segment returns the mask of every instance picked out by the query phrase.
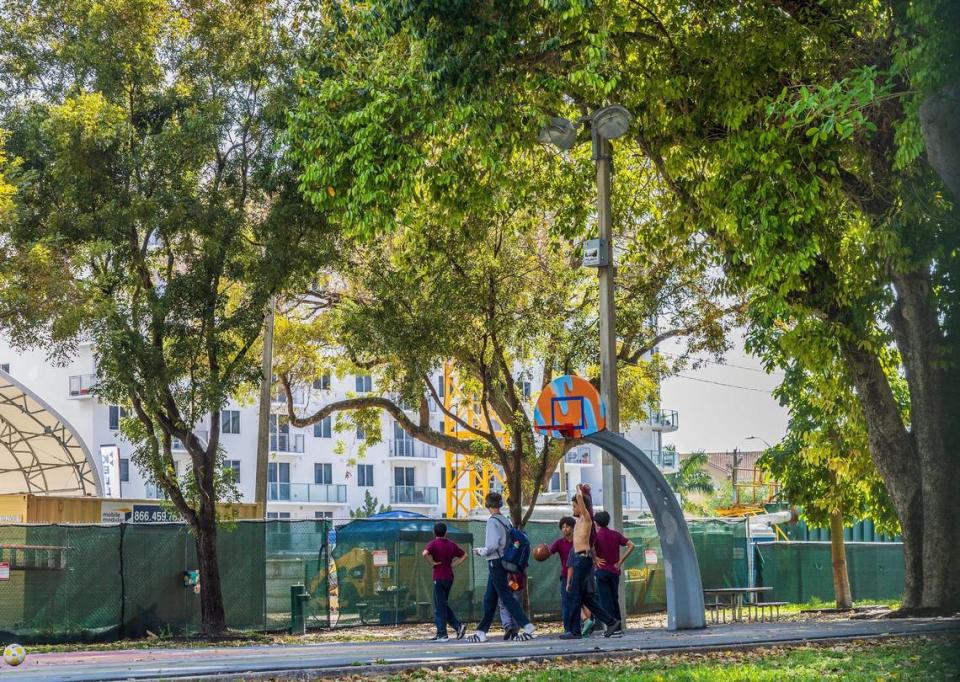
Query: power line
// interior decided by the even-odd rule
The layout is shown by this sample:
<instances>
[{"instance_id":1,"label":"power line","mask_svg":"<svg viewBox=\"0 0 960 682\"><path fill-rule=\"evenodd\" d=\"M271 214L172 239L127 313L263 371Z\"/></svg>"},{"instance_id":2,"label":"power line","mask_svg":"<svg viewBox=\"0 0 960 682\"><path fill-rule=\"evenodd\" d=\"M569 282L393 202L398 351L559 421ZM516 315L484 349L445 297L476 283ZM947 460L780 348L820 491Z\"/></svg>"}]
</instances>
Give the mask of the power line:
<instances>
[{"instance_id":1,"label":"power line","mask_svg":"<svg viewBox=\"0 0 960 682\"><path fill-rule=\"evenodd\" d=\"M768 395L772 395L772 390L768 389L763 389L743 386L727 383L678 374L670 375L674 377L716 385L726 387L736 388L738 389L764 393Z\"/></svg>"},{"instance_id":2,"label":"power line","mask_svg":"<svg viewBox=\"0 0 960 682\"><path fill-rule=\"evenodd\" d=\"M761 373L770 376L782 376L781 372L768 373L766 370L759 368L751 367L735 364L710 360L705 358L704 358L694 360L694 362L704 362L723 367L727 367L734 368ZM680 359L678 355L660 352L659 354L675 359Z\"/></svg>"}]
</instances>

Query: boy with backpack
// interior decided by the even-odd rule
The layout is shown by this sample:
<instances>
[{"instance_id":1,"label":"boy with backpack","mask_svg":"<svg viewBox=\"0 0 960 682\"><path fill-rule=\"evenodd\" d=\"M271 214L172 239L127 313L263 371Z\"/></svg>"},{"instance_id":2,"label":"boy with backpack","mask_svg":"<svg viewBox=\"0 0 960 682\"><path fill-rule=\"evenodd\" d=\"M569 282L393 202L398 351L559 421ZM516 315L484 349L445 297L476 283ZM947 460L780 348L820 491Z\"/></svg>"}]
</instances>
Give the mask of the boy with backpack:
<instances>
[{"instance_id":1,"label":"boy with backpack","mask_svg":"<svg viewBox=\"0 0 960 682\"><path fill-rule=\"evenodd\" d=\"M459 621L449 604L449 597L454 579L453 569L465 560L466 556L462 548L446 538L447 525L439 521L434 527L435 539L428 543L422 554L426 560L432 564L433 570L434 597L436 634L430 641L448 642L447 625L451 625L456 633L456 639L462 639L466 631L466 625Z\"/></svg>"},{"instance_id":2,"label":"boy with backpack","mask_svg":"<svg viewBox=\"0 0 960 682\"><path fill-rule=\"evenodd\" d=\"M475 553L487 559L489 572L486 590L483 601L484 614L475 633L468 638L469 642L480 643L487 641L487 632L497 612L498 603L503 603L513 620L520 629L513 640L524 641L534 638L535 628L512 593L507 577L511 573L524 573L529 560L530 546L526 535L514 528L501 513L503 499L499 493L491 492L485 497L485 505L490 514L486 524L484 546L475 548Z\"/></svg>"}]
</instances>

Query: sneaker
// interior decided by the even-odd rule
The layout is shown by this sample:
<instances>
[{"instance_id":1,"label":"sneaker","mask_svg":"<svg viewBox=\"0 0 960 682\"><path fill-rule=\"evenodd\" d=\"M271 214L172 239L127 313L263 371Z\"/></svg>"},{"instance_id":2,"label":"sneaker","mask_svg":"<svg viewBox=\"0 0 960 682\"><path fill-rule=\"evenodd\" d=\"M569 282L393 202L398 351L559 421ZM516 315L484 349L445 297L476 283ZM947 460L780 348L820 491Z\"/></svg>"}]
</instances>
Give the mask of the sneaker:
<instances>
[{"instance_id":1,"label":"sneaker","mask_svg":"<svg viewBox=\"0 0 960 682\"><path fill-rule=\"evenodd\" d=\"M518 634L519 630L515 628L508 628L504 630L503 641L510 641Z\"/></svg>"},{"instance_id":2,"label":"sneaker","mask_svg":"<svg viewBox=\"0 0 960 682\"><path fill-rule=\"evenodd\" d=\"M535 626L531 623L529 623L523 627L523 632L528 635L533 636L535 632Z\"/></svg>"},{"instance_id":3,"label":"sneaker","mask_svg":"<svg viewBox=\"0 0 960 682\"><path fill-rule=\"evenodd\" d=\"M447 635L443 635L437 634L432 637L429 641L441 642L445 642L449 641L449 639Z\"/></svg>"},{"instance_id":4,"label":"sneaker","mask_svg":"<svg viewBox=\"0 0 960 682\"><path fill-rule=\"evenodd\" d=\"M519 631L511 637L511 641L529 641L533 639L536 635L522 631Z\"/></svg>"},{"instance_id":5,"label":"sneaker","mask_svg":"<svg viewBox=\"0 0 960 682\"><path fill-rule=\"evenodd\" d=\"M483 643L487 641L487 633L479 630L465 640L468 642L473 643Z\"/></svg>"},{"instance_id":6,"label":"sneaker","mask_svg":"<svg viewBox=\"0 0 960 682\"><path fill-rule=\"evenodd\" d=\"M621 623L619 620L615 620L610 623L606 625L604 631L603 636L608 638L615 635L622 635L623 633L620 629Z\"/></svg>"},{"instance_id":7,"label":"sneaker","mask_svg":"<svg viewBox=\"0 0 960 682\"><path fill-rule=\"evenodd\" d=\"M467 628L466 624L462 624L457 628L456 639L461 640L464 638Z\"/></svg>"},{"instance_id":8,"label":"sneaker","mask_svg":"<svg viewBox=\"0 0 960 682\"><path fill-rule=\"evenodd\" d=\"M581 639L583 636L568 632L563 632L559 637L559 639L564 640Z\"/></svg>"},{"instance_id":9,"label":"sneaker","mask_svg":"<svg viewBox=\"0 0 960 682\"><path fill-rule=\"evenodd\" d=\"M586 637L590 635L595 625L595 620L592 618L588 618L583 624L581 630L581 636Z\"/></svg>"}]
</instances>

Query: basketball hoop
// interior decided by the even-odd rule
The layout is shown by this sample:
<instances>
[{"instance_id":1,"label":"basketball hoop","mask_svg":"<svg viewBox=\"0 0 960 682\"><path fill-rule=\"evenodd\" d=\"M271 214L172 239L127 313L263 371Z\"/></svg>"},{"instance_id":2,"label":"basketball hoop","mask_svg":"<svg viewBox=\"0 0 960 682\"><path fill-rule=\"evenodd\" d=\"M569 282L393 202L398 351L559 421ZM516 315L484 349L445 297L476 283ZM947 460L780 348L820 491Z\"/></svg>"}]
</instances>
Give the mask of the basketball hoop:
<instances>
[{"instance_id":1,"label":"basketball hoop","mask_svg":"<svg viewBox=\"0 0 960 682\"><path fill-rule=\"evenodd\" d=\"M566 423L558 423L556 424L551 424L535 425L535 429L542 432L546 435L552 435L552 432L558 432L563 439L570 439L578 437L577 434L578 427L576 424Z\"/></svg>"}]
</instances>

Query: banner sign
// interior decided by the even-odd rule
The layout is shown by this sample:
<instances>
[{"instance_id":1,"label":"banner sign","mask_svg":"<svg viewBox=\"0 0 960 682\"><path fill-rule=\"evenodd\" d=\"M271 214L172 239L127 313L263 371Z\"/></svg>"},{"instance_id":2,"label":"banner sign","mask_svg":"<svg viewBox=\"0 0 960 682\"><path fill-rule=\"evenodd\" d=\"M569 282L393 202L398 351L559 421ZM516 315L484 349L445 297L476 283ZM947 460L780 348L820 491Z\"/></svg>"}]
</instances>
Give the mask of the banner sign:
<instances>
[{"instance_id":1,"label":"banner sign","mask_svg":"<svg viewBox=\"0 0 960 682\"><path fill-rule=\"evenodd\" d=\"M117 498L121 497L120 484L120 453L119 448L115 445L100 446L100 451L102 467L103 489L103 498Z\"/></svg>"}]
</instances>

